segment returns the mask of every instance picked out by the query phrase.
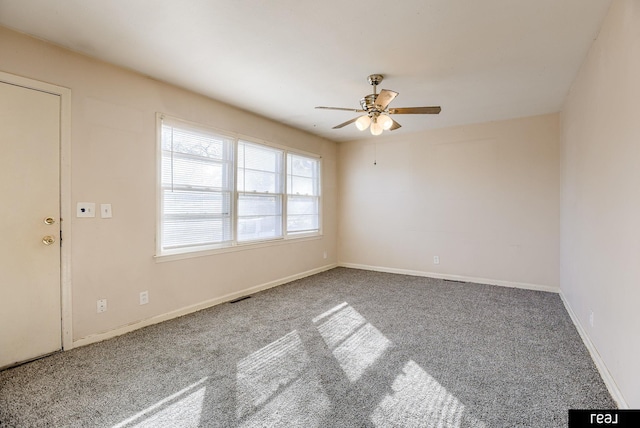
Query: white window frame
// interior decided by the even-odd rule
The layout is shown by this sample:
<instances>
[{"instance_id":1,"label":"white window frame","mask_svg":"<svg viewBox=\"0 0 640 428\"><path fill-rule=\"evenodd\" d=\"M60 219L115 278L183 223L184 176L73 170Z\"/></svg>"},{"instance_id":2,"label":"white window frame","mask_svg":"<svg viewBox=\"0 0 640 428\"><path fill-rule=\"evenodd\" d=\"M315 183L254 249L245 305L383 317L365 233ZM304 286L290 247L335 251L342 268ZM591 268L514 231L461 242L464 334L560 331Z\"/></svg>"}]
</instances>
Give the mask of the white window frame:
<instances>
[{"instance_id":1,"label":"white window frame","mask_svg":"<svg viewBox=\"0 0 640 428\"><path fill-rule=\"evenodd\" d=\"M188 121L161 113L156 113L157 152L157 175L156 179L157 195L156 222L156 251L155 258L157 262L161 262L249 249L267 246L284 244L294 240L320 239L323 235L322 220L323 205L322 190L323 185L322 172L322 157L317 154L289 148L289 147L268 142L243 135ZM187 127L203 130L208 130L213 134L224 136L233 140L233 185L231 201L231 221L232 236L231 241L225 243L205 246L190 247L168 250L163 250L162 245L162 151L162 123L165 118L174 125L182 123ZM283 181L282 206L282 236L260 240L238 241L238 200L239 194L237 182L238 156L238 145L239 141L282 151L283 155L281 176ZM289 195L287 185L288 162L289 154L311 158L318 161L318 230L299 232L287 232L287 202Z\"/></svg>"}]
</instances>

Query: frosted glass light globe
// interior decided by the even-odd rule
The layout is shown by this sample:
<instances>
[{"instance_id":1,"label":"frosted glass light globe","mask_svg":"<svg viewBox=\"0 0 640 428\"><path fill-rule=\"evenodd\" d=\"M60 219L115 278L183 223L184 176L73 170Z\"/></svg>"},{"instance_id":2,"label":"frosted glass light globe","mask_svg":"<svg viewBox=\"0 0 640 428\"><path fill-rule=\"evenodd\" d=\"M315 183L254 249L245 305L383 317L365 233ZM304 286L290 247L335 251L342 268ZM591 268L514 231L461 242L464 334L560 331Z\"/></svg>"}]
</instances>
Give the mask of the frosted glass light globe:
<instances>
[{"instance_id":1,"label":"frosted glass light globe","mask_svg":"<svg viewBox=\"0 0 640 428\"><path fill-rule=\"evenodd\" d=\"M363 115L356 120L355 124L357 128L361 131L365 130L370 124L371 123L371 119L367 115Z\"/></svg>"},{"instance_id":2,"label":"frosted glass light globe","mask_svg":"<svg viewBox=\"0 0 640 428\"><path fill-rule=\"evenodd\" d=\"M383 114L380 114L377 119L377 123L381 126L383 130L389 130L393 124L393 120L387 115Z\"/></svg>"},{"instance_id":3,"label":"frosted glass light globe","mask_svg":"<svg viewBox=\"0 0 640 428\"><path fill-rule=\"evenodd\" d=\"M378 123L375 120L371 125L370 130L372 135L376 136L382 134L383 130L382 126Z\"/></svg>"}]
</instances>

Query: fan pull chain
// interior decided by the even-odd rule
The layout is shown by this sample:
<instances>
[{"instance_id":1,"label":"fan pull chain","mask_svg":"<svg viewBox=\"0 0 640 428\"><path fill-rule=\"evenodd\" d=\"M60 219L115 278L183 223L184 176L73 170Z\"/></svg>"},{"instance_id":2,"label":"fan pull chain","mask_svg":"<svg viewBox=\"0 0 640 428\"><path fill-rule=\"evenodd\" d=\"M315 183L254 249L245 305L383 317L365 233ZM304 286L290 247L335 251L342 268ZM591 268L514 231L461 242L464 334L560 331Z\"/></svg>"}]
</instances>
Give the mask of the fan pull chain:
<instances>
[{"instance_id":1,"label":"fan pull chain","mask_svg":"<svg viewBox=\"0 0 640 428\"><path fill-rule=\"evenodd\" d=\"M374 161L373 165L376 166L377 164L377 143L374 142Z\"/></svg>"}]
</instances>

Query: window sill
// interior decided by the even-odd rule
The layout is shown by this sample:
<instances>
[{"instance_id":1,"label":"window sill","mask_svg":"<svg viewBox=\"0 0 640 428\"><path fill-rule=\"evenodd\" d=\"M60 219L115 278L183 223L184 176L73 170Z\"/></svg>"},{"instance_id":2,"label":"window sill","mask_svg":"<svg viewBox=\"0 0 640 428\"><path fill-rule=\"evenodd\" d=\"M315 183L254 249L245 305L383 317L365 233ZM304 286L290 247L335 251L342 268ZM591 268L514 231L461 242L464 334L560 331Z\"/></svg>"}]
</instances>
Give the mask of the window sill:
<instances>
[{"instance_id":1,"label":"window sill","mask_svg":"<svg viewBox=\"0 0 640 428\"><path fill-rule=\"evenodd\" d=\"M155 262L160 263L192 258L202 257L214 255L262 248L285 245L300 242L318 240L323 238L323 234L317 233L305 235L266 241L245 243L238 243L231 246L227 246L218 248L210 248L196 251L188 250L181 252L175 252L164 254L154 256Z\"/></svg>"}]
</instances>

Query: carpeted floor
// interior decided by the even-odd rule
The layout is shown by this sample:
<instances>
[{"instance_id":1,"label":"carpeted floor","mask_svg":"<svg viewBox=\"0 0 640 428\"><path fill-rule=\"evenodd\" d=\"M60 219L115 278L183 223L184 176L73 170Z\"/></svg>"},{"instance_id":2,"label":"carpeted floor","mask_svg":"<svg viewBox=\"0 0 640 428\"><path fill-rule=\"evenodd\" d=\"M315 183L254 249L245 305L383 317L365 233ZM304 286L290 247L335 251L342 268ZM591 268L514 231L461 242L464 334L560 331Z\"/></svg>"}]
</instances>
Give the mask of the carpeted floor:
<instances>
[{"instance_id":1,"label":"carpeted floor","mask_svg":"<svg viewBox=\"0 0 640 428\"><path fill-rule=\"evenodd\" d=\"M566 427L568 408L612 408L616 407L557 294L339 268L256 294L252 298L218 306L99 343L61 353L0 373L0 427L11 427L343 427Z\"/></svg>"}]
</instances>

